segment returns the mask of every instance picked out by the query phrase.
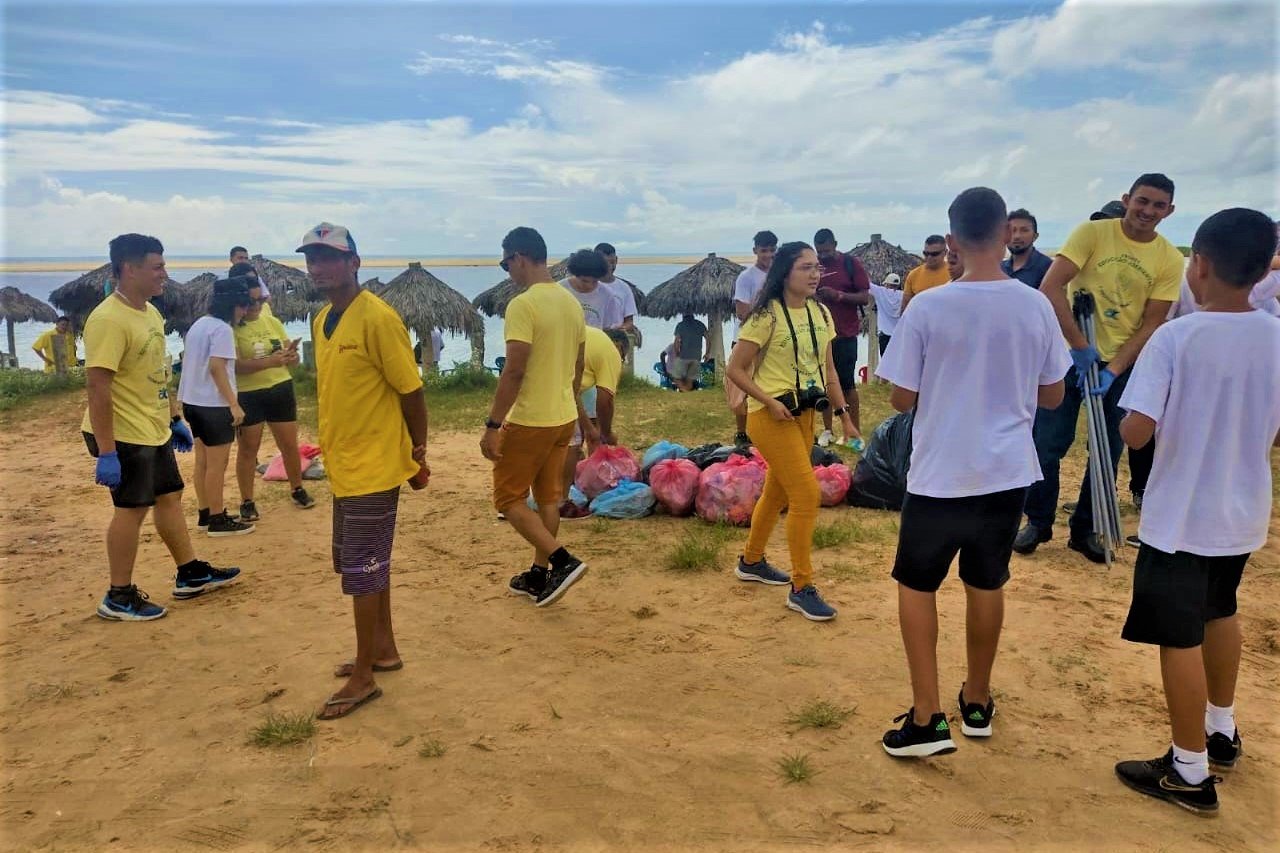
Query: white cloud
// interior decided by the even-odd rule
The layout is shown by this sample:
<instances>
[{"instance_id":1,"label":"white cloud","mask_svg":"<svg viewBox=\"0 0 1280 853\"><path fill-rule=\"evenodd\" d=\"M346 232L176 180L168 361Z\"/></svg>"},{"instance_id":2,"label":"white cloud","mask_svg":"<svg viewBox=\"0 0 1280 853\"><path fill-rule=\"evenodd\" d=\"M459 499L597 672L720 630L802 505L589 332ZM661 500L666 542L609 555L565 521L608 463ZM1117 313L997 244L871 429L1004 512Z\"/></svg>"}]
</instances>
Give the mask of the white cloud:
<instances>
[{"instance_id":1,"label":"white cloud","mask_svg":"<svg viewBox=\"0 0 1280 853\"><path fill-rule=\"evenodd\" d=\"M98 124L106 120L86 106L82 100L45 92L19 91L6 91L0 100L0 126L65 126Z\"/></svg>"}]
</instances>

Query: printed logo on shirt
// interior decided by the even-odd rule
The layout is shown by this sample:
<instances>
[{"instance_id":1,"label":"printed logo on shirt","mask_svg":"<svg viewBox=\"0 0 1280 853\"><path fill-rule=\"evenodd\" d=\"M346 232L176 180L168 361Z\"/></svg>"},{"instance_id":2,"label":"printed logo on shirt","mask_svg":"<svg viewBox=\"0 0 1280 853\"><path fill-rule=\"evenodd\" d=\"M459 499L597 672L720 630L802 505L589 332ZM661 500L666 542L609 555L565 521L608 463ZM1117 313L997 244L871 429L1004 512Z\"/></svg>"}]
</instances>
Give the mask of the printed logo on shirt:
<instances>
[{"instance_id":1,"label":"printed logo on shirt","mask_svg":"<svg viewBox=\"0 0 1280 853\"><path fill-rule=\"evenodd\" d=\"M349 351L358 350L359 346L356 344L340 344L338 348L338 353L343 353Z\"/></svg>"}]
</instances>

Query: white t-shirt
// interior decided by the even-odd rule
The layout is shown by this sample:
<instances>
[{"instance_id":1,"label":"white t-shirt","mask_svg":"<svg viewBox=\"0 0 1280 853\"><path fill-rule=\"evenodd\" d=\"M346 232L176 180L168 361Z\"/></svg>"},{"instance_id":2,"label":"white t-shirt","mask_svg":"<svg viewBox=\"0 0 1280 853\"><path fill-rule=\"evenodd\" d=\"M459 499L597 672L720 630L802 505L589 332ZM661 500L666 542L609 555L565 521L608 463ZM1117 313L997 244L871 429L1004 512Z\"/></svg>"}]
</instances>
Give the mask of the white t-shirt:
<instances>
[{"instance_id":1,"label":"white t-shirt","mask_svg":"<svg viewBox=\"0 0 1280 853\"><path fill-rule=\"evenodd\" d=\"M185 347L178 393L180 402L192 405L208 407L228 407L227 403L217 389L209 371L210 357L228 358L227 373L232 393L236 392L236 380L234 366L236 355L234 336L231 326L219 319L207 315L198 319L188 331L184 341Z\"/></svg>"},{"instance_id":2,"label":"white t-shirt","mask_svg":"<svg viewBox=\"0 0 1280 853\"><path fill-rule=\"evenodd\" d=\"M1257 310L1243 313L1198 312L1159 327L1142 349L1118 406L1156 420L1154 461L1144 498L1138 536L1143 543L1167 553L1182 551L1205 556L1241 555L1259 549L1266 542L1272 502L1271 448L1280 426L1280 322Z\"/></svg>"},{"instance_id":3,"label":"white t-shirt","mask_svg":"<svg viewBox=\"0 0 1280 853\"><path fill-rule=\"evenodd\" d=\"M560 282L579 302L583 309L586 325L603 330L621 326L623 319L623 307L621 302L612 291L599 284L590 293L583 293L574 288L567 278Z\"/></svg>"},{"instance_id":4,"label":"white t-shirt","mask_svg":"<svg viewBox=\"0 0 1280 853\"><path fill-rule=\"evenodd\" d=\"M733 295L734 302L741 302L749 305L753 305L766 279L767 271L761 269L753 263L736 277ZM736 343L741 324L737 317L735 304L734 311L734 327L733 338Z\"/></svg>"},{"instance_id":5,"label":"white t-shirt","mask_svg":"<svg viewBox=\"0 0 1280 853\"><path fill-rule=\"evenodd\" d=\"M1273 270L1255 284L1250 295L1250 305L1275 317L1280 317L1280 301L1276 300L1280 292L1280 270ZM1171 306L1167 319L1173 319L1198 312L1201 308L1196 302L1185 273L1181 283L1179 300Z\"/></svg>"},{"instance_id":6,"label":"white t-shirt","mask_svg":"<svg viewBox=\"0 0 1280 853\"><path fill-rule=\"evenodd\" d=\"M439 328L433 327L431 331L431 343L433 354L434 364L439 365L444 345L442 333Z\"/></svg>"},{"instance_id":7,"label":"white t-shirt","mask_svg":"<svg viewBox=\"0 0 1280 853\"><path fill-rule=\"evenodd\" d=\"M877 315L877 329L879 333L889 336L893 335L901 313L902 290L890 288L871 282L870 287L874 302Z\"/></svg>"},{"instance_id":8,"label":"white t-shirt","mask_svg":"<svg viewBox=\"0 0 1280 853\"><path fill-rule=\"evenodd\" d=\"M909 493L938 498L952 498L986 494L1024 487L1043 478L1032 436L1039 387L1062 380L1072 363L1054 312L1046 296L1013 279L991 282L955 282L915 295L911 315L902 314L876 374L896 385L919 394L913 429L913 447L907 487Z\"/></svg>"},{"instance_id":9,"label":"white t-shirt","mask_svg":"<svg viewBox=\"0 0 1280 853\"><path fill-rule=\"evenodd\" d=\"M622 318L615 326L604 328L614 328L620 326L627 316L635 316L638 312L634 293L627 283L615 275L614 281L610 282L599 281L599 286L611 292L620 303Z\"/></svg>"}]
</instances>

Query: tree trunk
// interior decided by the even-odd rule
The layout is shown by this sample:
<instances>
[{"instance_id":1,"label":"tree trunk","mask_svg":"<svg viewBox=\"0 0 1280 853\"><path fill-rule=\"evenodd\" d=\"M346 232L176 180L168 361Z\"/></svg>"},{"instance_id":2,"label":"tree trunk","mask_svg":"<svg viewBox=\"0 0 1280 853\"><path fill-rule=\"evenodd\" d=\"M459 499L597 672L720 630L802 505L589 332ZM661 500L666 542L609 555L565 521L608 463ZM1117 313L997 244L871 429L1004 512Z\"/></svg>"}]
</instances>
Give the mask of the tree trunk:
<instances>
[{"instance_id":1,"label":"tree trunk","mask_svg":"<svg viewBox=\"0 0 1280 853\"><path fill-rule=\"evenodd\" d=\"M710 352L715 362L715 375L717 383L724 384L725 354L723 335L723 326L725 319L724 312L718 309L712 311L708 317L708 328Z\"/></svg>"},{"instance_id":2,"label":"tree trunk","mask_svg":"<svg viewBox=\"0 0 1280 853\"><path fill-rule=\"evenodd\" d=\"M875 382L875 372L878 368L879 358L878 327L877 311L870 310L866 312L865 328L868 342L867 361L867 385Z\"/></svg>"},{"instance_id":3,"label":"tree trunk","mask_svg":"<svg viewBox=\"0 0 1280 853\"><path fill-rule=\"evenodd\" d=\"M17 365L14 321L10 318L6 318L6 325L8 349L9 354L12 364L16 367Z\"/></svg>"},{"instance_id":4,"label":"tree trunk","mask_svg":"<svg viewBox=\"0 0 1280 853\"><path fill-rule=\"evenodd\" d=\"M424 337L422 330L416 330L418 335L421 355L421 370L424 380L437 372L437 366L434 359L434 348L431 336L431 330L429 327Z\"/></svg>"},{"instance_id":5,"label":"tree trunk","mask_svg":"<svg viewBox=\"0 0 1280 853\"><path fill-rule=\"evenodd\" d=\"M485 353L484 331L482 327L471 335L471 347L472 351L471 360L472 367L484 368Z\"/></svg>"}]
</instances>

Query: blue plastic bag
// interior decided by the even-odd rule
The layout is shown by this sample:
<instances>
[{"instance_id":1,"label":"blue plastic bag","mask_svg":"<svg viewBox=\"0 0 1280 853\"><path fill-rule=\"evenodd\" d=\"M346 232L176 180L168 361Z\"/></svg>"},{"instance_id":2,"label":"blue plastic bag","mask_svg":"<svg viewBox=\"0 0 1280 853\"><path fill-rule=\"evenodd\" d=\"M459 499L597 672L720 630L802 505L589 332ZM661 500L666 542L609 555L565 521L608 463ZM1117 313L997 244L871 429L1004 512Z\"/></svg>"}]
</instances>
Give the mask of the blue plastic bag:
<instances>
[{"instance_id":1,"label":"blue plastic bag","mask_svg":"<svg viewBox=\"0 0 1280 853\"><path fill-rule=\"evenodd\" d=\"M649 448L644 454L641 463L641 472L647 475L648 470L659 461L667 459L676 459L688 457L688 449L681 445L664 440L660 440Z\"/></svg>"},{"instance_id":2,"label":"blue plastic bag","mask_svg":"<svg viewBox=\"0 0 1280 853\"><path fill-rule=\"evenodd\" d=\"M597 496L590 504L590 508L595 515L608 518L629 519L641 518L652 513L656 500L650 487L642 483L624 479L616 487Z\"/></svg>"},{"instance_id":3,"label":"blue plastic bag","mask_svg":"<svg viewBox=\"0 0 1280 853\"><path fill-rule=\"evenodd\" d=\"M570 486L568 497L569 501L580 507L587 508L590 499L574 484ZM527 495L526 504L531 510L537 512L539 508L531 492Z\"/></svg>"}]
</instances>

